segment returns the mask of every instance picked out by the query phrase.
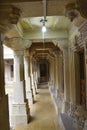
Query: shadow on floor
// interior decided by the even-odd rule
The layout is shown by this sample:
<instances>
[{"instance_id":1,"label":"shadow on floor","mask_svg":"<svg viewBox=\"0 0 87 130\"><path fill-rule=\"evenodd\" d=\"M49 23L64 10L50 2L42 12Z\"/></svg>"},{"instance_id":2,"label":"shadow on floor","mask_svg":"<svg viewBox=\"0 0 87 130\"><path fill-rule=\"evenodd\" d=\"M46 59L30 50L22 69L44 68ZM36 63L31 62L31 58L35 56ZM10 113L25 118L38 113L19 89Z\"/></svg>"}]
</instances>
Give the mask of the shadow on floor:
<instances>
[{"instance_id":1,"label":"shadow on floor","mask_svg":"<svg viewBox=\"0 0 87 130\"><path fill-rule=\"evenodd\" d=\"M38 102L35 100L34 100L33 104L34 102L34 104Z\"/></svg>"},{"instance_id":2,"label":"shadow on floor","mask_svg":"<svg viewBox=\"0 0 87 130\"><path fill-rule=\"evenodd\" d=\"M34 122L32 121L36 120L36 118L32 116L30 116L30 118L29 123Z\"/></svg>"}]
</instances>

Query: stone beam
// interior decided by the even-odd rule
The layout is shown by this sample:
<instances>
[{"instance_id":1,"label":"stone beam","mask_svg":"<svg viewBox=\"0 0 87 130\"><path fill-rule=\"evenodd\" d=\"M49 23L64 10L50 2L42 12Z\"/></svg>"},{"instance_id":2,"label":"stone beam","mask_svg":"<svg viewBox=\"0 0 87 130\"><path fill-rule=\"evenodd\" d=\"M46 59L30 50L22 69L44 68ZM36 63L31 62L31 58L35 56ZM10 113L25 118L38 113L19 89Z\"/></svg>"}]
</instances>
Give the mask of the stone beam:
<instances>
[{"instance_id":1,"label":"stone beam","mask_svg":"<svg viewBox=\"0 0 87 130\"><path fill-rule=\"evenodd\" d=\"M52 39L57 38L55 39L60 38L64 38L62 39L67 38L68 38L68 34L67 30L63 29L59 29L58 31L54 31L50 29L47 29L47 31L44 36L46 40L47 39ZM41 30L37 30L33 31L32 30L28 32L24 32L24 38L27 39L31 39L29 40L35 39L39 39L43 38L42 35L42 34Z\"/></svg>"}]
</instances>

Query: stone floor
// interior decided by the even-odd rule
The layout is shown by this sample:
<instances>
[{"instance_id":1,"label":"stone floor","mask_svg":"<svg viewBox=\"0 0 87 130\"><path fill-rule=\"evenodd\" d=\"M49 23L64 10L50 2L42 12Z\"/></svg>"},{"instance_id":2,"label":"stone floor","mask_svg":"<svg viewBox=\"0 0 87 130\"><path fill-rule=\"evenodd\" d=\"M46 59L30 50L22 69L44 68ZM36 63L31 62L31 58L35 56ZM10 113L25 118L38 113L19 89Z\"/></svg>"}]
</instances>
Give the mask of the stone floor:
<instances>
[{"instance_id":1,"label":"stone floor","mask_svg":"<svg viewBox=\"0 0 87 130\"><path fill-rule=\"evenodd\" d=\"M61 130L58 125L57 119L55 111L51 98L49 91L49 88L48 90L47 86L42 85L38 90L38 94L35 97L35 103L32 105L30 107L31 113L30 111L31 115L31 119L28 125L23 125L17 126L16 125L15 130Z\"/></svg>"}]
</instances>

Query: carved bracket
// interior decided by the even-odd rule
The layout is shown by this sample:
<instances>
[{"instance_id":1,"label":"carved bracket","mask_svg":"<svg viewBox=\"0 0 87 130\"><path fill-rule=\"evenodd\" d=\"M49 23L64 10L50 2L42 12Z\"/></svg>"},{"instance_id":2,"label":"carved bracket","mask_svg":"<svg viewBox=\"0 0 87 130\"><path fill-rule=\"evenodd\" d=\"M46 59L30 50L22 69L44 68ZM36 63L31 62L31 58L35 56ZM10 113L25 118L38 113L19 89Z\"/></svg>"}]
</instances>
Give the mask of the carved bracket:
<instances>
[{"instance_id":1,"label":"carved bracket","mask_svg":"<svg viewBox=\"0 0 87 130\"><path fill-rule=\"evenodd\" d=\"M68 18L69 16L69 18L72 22L76 17L78 17L79 12L80 14L83 18L87 18L87 1L85 0L78 0L74 3L70 3L66 5L65 10L65 14Z\"/></svg>"}]
</instances>

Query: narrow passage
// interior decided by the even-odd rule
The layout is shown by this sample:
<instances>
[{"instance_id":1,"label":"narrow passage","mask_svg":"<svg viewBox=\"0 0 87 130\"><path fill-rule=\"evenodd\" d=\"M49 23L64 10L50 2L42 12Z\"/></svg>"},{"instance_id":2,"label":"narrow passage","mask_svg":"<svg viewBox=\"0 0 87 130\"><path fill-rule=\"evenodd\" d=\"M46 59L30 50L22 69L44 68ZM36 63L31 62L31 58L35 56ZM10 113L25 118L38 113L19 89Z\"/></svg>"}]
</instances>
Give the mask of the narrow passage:
<instances>
[{"instance_id":1,"label":"narrow passage","mask_svg":"<svg viewBox=\"0 0 87 130\"><path fill-rule=\"evenodd\" d=\"M61 130L58 125L58 121L56 116L55 109L53 105L53 104L50 94L48 87L49 86L43 85L39 87L41 88L39 89L38 90L38 94L36 95L35 100L36 100L34 104L30 106L31 120L28 125L26 125L16 126L16 129L14 130Z\"/></svg>"}]
</instances>

